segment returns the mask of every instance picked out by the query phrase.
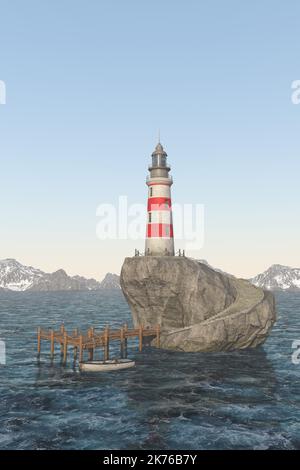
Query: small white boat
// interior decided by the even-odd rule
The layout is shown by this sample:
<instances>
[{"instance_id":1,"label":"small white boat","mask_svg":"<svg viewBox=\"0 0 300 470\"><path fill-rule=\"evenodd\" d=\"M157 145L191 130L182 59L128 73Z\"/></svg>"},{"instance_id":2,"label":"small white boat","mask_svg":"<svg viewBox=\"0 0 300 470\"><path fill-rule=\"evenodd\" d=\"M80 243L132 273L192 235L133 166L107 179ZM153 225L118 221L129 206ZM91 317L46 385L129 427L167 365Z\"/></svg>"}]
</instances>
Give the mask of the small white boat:
<instances>
[{"instance_id":1,"label":"small white boat","mask_svg":"<svg viewBox=\"0 0 300 470\"><path fill-rule=\"evenodd\" d=\"M99 372L114 371L127 369L135 366L135 361L128 359L114 359L116 360L99 361L95 361L83 362L79 363L79 367L81 371L90 372Z\"/></svg>"}]
</instances>

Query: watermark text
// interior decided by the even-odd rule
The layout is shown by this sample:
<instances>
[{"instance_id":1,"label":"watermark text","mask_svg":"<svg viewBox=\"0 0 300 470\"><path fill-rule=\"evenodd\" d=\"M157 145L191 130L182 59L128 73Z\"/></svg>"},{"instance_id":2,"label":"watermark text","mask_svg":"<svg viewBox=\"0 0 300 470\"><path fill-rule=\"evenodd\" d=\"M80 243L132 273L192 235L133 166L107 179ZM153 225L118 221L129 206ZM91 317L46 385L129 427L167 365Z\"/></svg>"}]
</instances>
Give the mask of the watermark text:
<instances>
[{"instance_id":1,"label":"watermark text","mask_svg":"<svg viewBox=\"0 0 300 470\"><path fill-rule=\"evenodd\" d=\"M6 365L6 346L4 341L0 340L0 365Z\"/></svg>"},{"instance_id":2,"label":"watermark text","mask_svg":"<svg viewBox=\"0 0 300 470\"><path fill-rule=\"evenodd\" d=\"M144 240L146 231L147 219L147 208L145 204L135 203L129 205L127 196L120 196L117 204L107 203L100 204L97 208L96 215L99 219L97 223L96 231L97 237L101 240ZM198 204L186 203L184 204L173 204L171 210L162 205L162 207L155 207L155 211L152 212L152 221L159 224L163 223L173 225L174 220L174 236L175 240L184 242L186 249L193 250L198 250L202 248L204 243L204 204Z\"/></svg>"},{"instance_id":3,"label":"watermark text","mask_svg":"<svg viewBox=\"0 0 300 470\"><path fill-rule=\"evenodd\" d=\"M6 85L4 81L2 80L0 80L0 105L5 105L6 103Z\"/></svg>"},{"instance_id":4,"label":"watermark text","mask_svg":"<svg viewBox=\"0 0 300 470\"><path fill-rule=\"evenodd\" d=\"M299 365L300 363L300 340L294 340L292 344L292 348L294 351L292 354L292 363L295 365Z\"/></svg>"},{"instance_id":5,"label":"watermark text","mask_svg":"<svg viewBox=\"0 0 300 470\"><path fill-rule=\"evenodd\" d=\"M294 80L292 83L291 87L293 91L291 96L291 100L293 104L298 105L300 104L300 80Z\"/></svg>"}]
</instances>

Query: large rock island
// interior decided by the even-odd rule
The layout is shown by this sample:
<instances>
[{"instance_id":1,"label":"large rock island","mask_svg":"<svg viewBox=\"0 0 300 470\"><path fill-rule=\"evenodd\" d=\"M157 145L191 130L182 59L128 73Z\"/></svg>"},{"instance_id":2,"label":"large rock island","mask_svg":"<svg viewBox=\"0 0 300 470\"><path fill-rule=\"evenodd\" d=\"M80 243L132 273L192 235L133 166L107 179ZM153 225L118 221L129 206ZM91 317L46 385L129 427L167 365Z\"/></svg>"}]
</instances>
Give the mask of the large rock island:
<instances>
[{"instance_id":1,"label":"large rock island","mask_svg":"<svg viewBox=\"0 0 300 470\"><path fill-rule=\"evenodd\" d=\"M160 257L147 256L126 258L121 271L121 286L132 312L134 325L153 326L161 324L161 348L183 351L218 351L254 347L264 342L276 318L273 293L255 287L249 282L214 270L210 267L197 261L184 257L164 256Z\"/></svg>"}]
</instances>

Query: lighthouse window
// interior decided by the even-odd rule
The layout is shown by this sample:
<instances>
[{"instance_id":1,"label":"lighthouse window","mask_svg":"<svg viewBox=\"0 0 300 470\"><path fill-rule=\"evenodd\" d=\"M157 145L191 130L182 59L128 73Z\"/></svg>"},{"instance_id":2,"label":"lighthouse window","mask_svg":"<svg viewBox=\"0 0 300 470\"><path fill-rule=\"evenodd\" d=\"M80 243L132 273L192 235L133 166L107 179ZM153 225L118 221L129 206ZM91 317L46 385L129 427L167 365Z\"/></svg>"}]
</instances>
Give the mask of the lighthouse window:
<instances>
[{"instance_id":1,"label":"lighthouse window","mask_svg":"<svg viewBox=\"0 0 300 470\"><path fill-rule=\"evenodd\" d=\"M165 228L165 235L166 237L170 236L170 228L171 227L167 226Z\"/></svg>"},{"instance_id":2,"label":"lighthouse window","mask_svg":"<svg viewBox=\"0 0 300 470\"><path fill-rule=\"evenodd\" d=\"M158 166L158 157L159 156L156 155L152 156L152 166Z\"/></svg>"},{"instance_id":3,"label":"lighthouse window","mask_svg":"<svg viewBox=\"0 0 300 470\"><path fill-rule=\"evenodd\" d=\"M149 213L149 223L151 223L151 215L153 214Z\"/></svg>"},{"instance_id":4,"label":"lighthouse window","mask_svg":"<svg viewBox=\"0 0 300 470\"><path fill-rule=\"evenodd\" d=\"M152 197L153 193L153 189L151 186L150 191L150 197Z\"/></svg>"}]
</instances>

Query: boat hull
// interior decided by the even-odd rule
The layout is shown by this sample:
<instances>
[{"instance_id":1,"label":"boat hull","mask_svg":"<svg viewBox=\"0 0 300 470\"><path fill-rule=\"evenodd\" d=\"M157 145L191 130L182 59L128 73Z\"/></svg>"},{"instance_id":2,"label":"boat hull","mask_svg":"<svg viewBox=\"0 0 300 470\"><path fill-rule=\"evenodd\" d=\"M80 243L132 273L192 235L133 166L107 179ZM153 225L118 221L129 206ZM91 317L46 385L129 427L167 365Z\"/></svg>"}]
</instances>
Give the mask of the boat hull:
<instances>
[{"instance_id":1,"label":"boat hull","mask_svg":"<svg viewBox=\"0 0 300 470\"><path fill-rule=\"evenodd\" d=\"M122 370L134 367L135 365L135 361L129 360L123 359L125 360L113 361L114 360L108 361L97 361L83 362L79 364L79 367L81 371L88 372L100 372L115 371Z\"/></svg>"}]
</instances>

